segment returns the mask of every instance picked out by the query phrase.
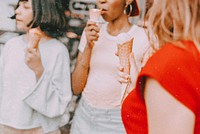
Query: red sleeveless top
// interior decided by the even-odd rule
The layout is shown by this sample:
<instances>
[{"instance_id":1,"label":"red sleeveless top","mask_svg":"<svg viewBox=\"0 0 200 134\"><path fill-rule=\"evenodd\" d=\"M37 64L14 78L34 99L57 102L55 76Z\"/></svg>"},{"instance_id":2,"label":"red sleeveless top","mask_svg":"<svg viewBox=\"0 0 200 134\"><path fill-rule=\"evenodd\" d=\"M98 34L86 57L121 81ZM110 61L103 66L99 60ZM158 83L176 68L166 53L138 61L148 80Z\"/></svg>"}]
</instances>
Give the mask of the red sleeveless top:
<instances>
[{"instance_id":1,"label":"red sleeveless top","mask_svg":"<svg viewBox=\"0 0 200 134\"><path fill-rule=\"evenodd\" d=\"M143 96L143 87L145 83L145 77L147 76L153 78L157 81L173 96L180 102L184 105L194 113L196 118L195 123L194 134L200 134L200 55L192 41L183 41L184 48L177 47L171 44L167 44L164 46L150 58L145 66L139 75L137 82L136 87L127 97L124 101L122 107L122 118L127 134L148 134L148 130L147 115L146 108Z\"/></svg>"}]
</instances>

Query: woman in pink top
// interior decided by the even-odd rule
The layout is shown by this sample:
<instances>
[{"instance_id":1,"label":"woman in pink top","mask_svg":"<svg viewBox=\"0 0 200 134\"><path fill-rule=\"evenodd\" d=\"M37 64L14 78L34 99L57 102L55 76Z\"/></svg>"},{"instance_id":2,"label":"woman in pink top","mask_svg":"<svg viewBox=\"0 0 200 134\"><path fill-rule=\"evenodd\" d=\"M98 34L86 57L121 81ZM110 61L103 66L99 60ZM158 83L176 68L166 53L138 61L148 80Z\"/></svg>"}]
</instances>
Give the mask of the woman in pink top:
<instances>
[{"instance_id":1,"label":"woman in pink top","mask_svg":"<svg viewBox=\"0 0 200 134\"><path fill-rule=\"evenodd\" d=\"M136 1L134 0L97 0L97 5L100 10L101 8L101 15L106 22L99 27L97 25L95 22L89 21L88 22L83 32L79 47L79 53L76 64L75 68L72 74L72 86L74 94L78 94L82 93L82 97L79 104L74 116L71 129L71 134L125 134L125 131L122 122L120 114L121 104L121 83L119 83L116 77L117 75L117 67L119 62L119 58L115 54L117 51L117 47L119 39L123 37L124 41L128 41L128 39L126 36L134 38L132 51L135 53L137 67L139 70L142 66L150 46L146 35L144 29L132 24L129 21L129 16L134 16L139 13Z\"/></svg>"}]
</instances>

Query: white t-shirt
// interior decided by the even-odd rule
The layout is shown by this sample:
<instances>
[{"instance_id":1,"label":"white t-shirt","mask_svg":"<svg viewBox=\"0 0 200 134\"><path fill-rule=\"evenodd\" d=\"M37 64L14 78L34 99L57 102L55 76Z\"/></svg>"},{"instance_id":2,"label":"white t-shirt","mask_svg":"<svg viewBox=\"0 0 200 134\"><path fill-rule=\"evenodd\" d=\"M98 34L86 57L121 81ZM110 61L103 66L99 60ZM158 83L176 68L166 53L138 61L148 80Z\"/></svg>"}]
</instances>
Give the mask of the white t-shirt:
<instances>
[{"instance_id":1,"label":"white t-shirt","mask_svg":"<svg viewBox=\"0 0 200 134\"><path fill-rule=\"evenodd\" d=\"M90 64L90 68L88 77L87 82L82 94L84 98L87 102L88 103L94 107L107 109L120 107L121 103L121 85L118 81L116 75L117 77L117 67L119 63L119 59L115 54L117 51L117 44L119 44L119 36L111 36L107 31L107 27L108 23L101 25L98 42L96 41L92 51ZM137 67L140 68L142 67L142 63L144 59L145 55L148 51L150 47L147 36L143 28L141 28L135 25L133 25L129 31L128 30L127 34L134 38L132 50L134 54L136 62ZM79 51L83 52L86 44L86 39L85 32L83 32L79 47Z\"/></svg>"},{"instance_id":2,"label":"white t-shirt","mask_svg":"<svg viewBox=\"0 0 200 134\"><path fill-rule=\"evenodd\" d=\"M69 114L67 108L67 106L72 96L71 88L70 69L69 63L70 63L68 50L66 48L62 43L55 39L52 39L46 42L39 45L39 49L43 66L44 66L44 71L42 75L37 82L34 72L24 63L25 55L24 49L28 46L23 40L23 36L19 36L12 39L8 41L5 45L3 55L1 62L0 74L1 78L0 101L0 124L9 126L18 129L30 129L38 127L43 127L44 132L48 132L52 131L57 130L60 125L64 125L68 122L69 118Z\"/></svg>"}]
</instances>

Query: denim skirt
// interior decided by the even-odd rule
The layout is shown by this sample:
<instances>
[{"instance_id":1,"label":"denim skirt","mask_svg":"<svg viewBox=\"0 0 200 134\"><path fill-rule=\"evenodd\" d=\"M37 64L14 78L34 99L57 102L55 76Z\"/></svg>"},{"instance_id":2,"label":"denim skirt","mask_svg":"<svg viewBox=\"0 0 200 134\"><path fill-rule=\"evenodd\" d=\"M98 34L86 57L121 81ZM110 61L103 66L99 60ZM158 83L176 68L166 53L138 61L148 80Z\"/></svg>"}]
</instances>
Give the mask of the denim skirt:
<instances>
[{"instance_id":1,"label":"denim skirt","mask_svg":"<svg viewBox=\"0 0 200 134\"><path fill-rule=\"evenodd\" d=\"M82 97L75 112L75 114L72 121L72 125L71 127L70 134L126 134L125 129L122 122L121 115L121 110L120 108L112 109L101 109L90 106L84 99L83 97Z\"/></svg>"}]
</instances>

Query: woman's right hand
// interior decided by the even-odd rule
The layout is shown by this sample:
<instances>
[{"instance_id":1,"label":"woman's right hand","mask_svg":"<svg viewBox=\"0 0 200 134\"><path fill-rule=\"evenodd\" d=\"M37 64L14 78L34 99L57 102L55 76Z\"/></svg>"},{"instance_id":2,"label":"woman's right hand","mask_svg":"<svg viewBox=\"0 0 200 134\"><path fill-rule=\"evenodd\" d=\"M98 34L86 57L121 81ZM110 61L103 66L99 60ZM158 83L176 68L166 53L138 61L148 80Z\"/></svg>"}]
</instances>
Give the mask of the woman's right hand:
<instances>
[{"instance_id":1,"label":"woman's right hand","mask_svg":"<svg viewBox=\"0 0 200 134\"><path fill-rule=\"evenodd\" d=\"M30 48L25 49L25 62L28 67L35 73L37 80L39 79L42 74L44 70L44 68L42 64L40 52L38 48L34 48L30 47Z\"/></svg>"},{"instance_id":2,"label":"woman's right hand","mask_svg":"<svg viewBox=\"0 0 200 134\"><path fill-rule=\"evenodd\" d=\"M98 34L100 30L96 23L91 21L88 21L86 26L85 29L86 36L87 42L90 47L93 47L94 43L93 42L98 40L99 36Z\"/></svg>"}]
</instances>

